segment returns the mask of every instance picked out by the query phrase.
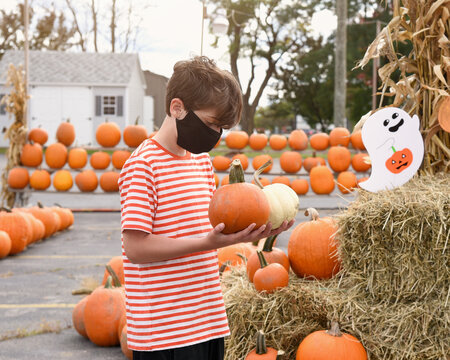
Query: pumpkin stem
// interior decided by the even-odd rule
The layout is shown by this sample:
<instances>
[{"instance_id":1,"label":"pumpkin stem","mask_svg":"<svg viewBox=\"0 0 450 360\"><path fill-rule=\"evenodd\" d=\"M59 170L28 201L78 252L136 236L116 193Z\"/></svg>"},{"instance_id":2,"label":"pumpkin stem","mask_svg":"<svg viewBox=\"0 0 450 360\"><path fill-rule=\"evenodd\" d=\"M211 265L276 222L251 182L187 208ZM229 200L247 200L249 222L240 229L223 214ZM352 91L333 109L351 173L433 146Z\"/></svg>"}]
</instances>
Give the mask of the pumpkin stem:
<instances>
[{"instance_id":1,"label":"pumpkin stem","mask_svg":"<svg viewBox=\"0 0 450 360\"><path fill-rule=\"evenodd\" d=\"M263 268L265 267L268 266L268 264L262 252L263 251L257 250L257 252L258 258L262 269Z\"/></svg>"},{"instance_id":2,"label":"pumpkin stem","mask_svg":"<svg viewBox=\"0 0 450 360\"><path fill-rule=\"evenodd\" d=\"M229 183L232 184L239 183L243 183L245 182L244 173L241 163L239 159L236 159L232 161L229 175Z\"/></svg>"},{"instance_id":3,"label":"pumpkin stem","mask_svg":"<svg viewBox=\"0 0 450 360\"><path fill-rule=\"evenodd\" d=\"M285 354L286 353L282 350L278 350L276 360L281 360L282 358Z\"/></svg>"},{"instance_id":4,"label":"pumpkin stem","mask_svg":"<svg viewBox=\"0 0 450 360\"><path fill-rule=\"evenodd\" d=\"M332 321L331 323L331 327L330 329L325 332L331 336L340 337L342 336L342 332L340 331L338 322L336 321Z\"/></svg>"},{"instance_id":5,"label":"pumpkin stem","mask_svg":"<svg viewBox=\"0 0 450 360\"><path fill-rule=\"evenodd\" d=\"M230 264L230 261L226 261L220 266L219 271L220 276L226 269Z\"/></svg>"},{"instance_id":6,"label":"pumpkin stem","mask_svg":"<svg viewBox=\"0 0 450 360\"><path fill-rule=\"evenodd\" d=\"M261 330L260 329L257 333L256 340L256 354L261 355L265 354L267 353L267 349L266 345L264 332Z\"/></svg>"},{"instance_id":7,"label":"pumpkin stem","mask_svg":"<svg viewBox=\"0 0 450 360\"><path fill-rule=\"evenodd\" d=\"M270 236L265 240L264 245L262 251L266 252L270 252L273 250L273 246L276 239L278 235L272 235L274 236Z\"/></svg>"},{"instance_id":8,"label":"pumpkin stem","mask_svg":"<svg viewBox=\"0 0 450 360\"><path fill-rule=\"evenodd\" d=\"M394 146L391 146L391 148L395 154L396 150Z\"/></svg>"},{"instance_id":9,"label":"pumpkin stem","mask_svg":"<svg viewBox=\"0 0 450 360\"><path fill-rule=\"evenodd\" d=\"M256 185L262 189L264 188L259 179L259 175L269 166L272 164L272 160L270 159L265 163L262 166L256 170L253 176L254 180Z\"/></svg>"},{"instance_id":10,"label":"pumpkin stem","mask_svg":"<svg viewBox=\"0 0 450 360\"><path fill-rule=\"evenodd\" d=\"M234 253L246 263L248 259L247 258L246 256L241 253L238 252Z\"/></svg>"},{"instance_id":11,"label":"pumpkin stem","mask_svg":"<svg viewBox=\"0 0 450 360\"><path fill-rule=\"evenodd\" d=\"M318 211L314 208L307 208L305 211L305 216L311 216L311 220L313 221L317 221L319 219L319 215Z\"/></svg>"},{"instance_id":12,"label":"pumpkin stem","mask_svg":"<svg viewBox=\"0 0 450 360\"><path fill-rule=\"evenodd\" d=\"M135 125L139 125L138 124L140 118L139 114L136 118L135 123Z\"/></svg>"},{"instance_id":13,"label":"pumpkin stem","mask_svg":"<svg viewBox=\"0 0 450 360\"><path fill-rule=\"evenodd\" d=\"M120 281L117 275L110 265L108 264L107 263L106 268L112 279L113 288L114 287L120 287L121 285Z\"/></svg>"},{"instance_id":14,"label":"pumpkin stem","mask_svg":"<svg viewBox=\"0 0 450 360\"><path fill-rule=\"evenodd\" d=\"M70 123L70 117L68 117L66 121L68 123Z\"/></svg>"},{"instance_id":15,"label":"pumpkin stem","mask_svg":"<svg viewBox=\"0 0 450 360\"><path fill-rule=\"evenodd\" d=\"M38 200L37 205L39 208L44 208L44 205L40 202Z\"/></svg>"},{"instance_id":16,"label":"pumpkin stem","mask_svg":"<svg viewBox=\"0 0 450 360\"><path fill-rule=\"evenodd\" d=\"M104 286L104 288L110 288L114 287L112 285L112 277L110 276L109 275Z\"/></svg>"}]
</instances>

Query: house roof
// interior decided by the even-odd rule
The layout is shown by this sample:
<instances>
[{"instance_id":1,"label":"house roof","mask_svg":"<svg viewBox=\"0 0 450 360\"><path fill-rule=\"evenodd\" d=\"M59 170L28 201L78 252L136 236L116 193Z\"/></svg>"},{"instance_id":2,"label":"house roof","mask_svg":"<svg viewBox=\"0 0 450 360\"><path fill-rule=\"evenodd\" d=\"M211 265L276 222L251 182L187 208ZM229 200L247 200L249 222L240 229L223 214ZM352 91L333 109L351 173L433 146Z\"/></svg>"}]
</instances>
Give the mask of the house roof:
<instances>
[{"instance_id":1,"label":"house roof","mask_svg":"<svg viewBox=\"0 0 450 360\"><path fill-rule=\"evenodd\" d=\"M140 66L139 59L137 54L120 53L90 53L82 52L76 53L70 52L48 51L29 51L29 85L56 84L101 85L127 85L130 81L132 73L136 66ZM6 83L6 75L8 68L11 63L17 66L24 63L24 51L11 50L5 52L0 62L0 83ZM141 80L145 83L142 73Z\"/></svg>"}]
</instances>

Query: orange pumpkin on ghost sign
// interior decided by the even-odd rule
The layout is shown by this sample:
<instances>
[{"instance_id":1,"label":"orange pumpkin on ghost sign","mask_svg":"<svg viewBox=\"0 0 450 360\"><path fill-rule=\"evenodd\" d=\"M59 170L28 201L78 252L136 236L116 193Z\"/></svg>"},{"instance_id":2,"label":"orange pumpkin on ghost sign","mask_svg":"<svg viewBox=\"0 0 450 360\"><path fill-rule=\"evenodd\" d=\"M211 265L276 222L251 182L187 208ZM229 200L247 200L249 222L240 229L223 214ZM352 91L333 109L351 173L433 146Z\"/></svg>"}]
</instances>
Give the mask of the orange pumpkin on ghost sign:
<instances>
[{"instance_id":1,"label":"orange pumpkin on ghost sign","mask_svg":"<svg viewBox=\"0 0 450 360\"><path fill-rule=\"evenodd\" d=\"M396 174L400 173L404 170L410 166L413 160L413 155L410 149L406 148L398 151L392 146L392 151L393 149L394 153L385 163L387 169L393 173Z\"/></svg>"}]
</instances>

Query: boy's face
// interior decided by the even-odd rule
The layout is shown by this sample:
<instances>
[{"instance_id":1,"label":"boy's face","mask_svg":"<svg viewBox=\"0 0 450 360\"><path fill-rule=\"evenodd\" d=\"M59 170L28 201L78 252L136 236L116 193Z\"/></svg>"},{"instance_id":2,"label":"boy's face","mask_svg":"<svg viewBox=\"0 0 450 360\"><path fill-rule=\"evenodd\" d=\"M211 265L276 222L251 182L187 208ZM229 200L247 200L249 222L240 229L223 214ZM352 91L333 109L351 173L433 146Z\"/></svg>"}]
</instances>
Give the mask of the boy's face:
<instances>
[{"instance_id":1,"label":"boy's face","mask_svg":"<svg viewBox=\"0 0 450 360\"><path fill-rule=\"evenodd\" d=\"M219 119L217 119L215 110L211 109L204 109L202 110L195 110L194 113L200 118L203 123L212 129L218 132L220 132L221 128Z\"/></svg>"}]
</instances>

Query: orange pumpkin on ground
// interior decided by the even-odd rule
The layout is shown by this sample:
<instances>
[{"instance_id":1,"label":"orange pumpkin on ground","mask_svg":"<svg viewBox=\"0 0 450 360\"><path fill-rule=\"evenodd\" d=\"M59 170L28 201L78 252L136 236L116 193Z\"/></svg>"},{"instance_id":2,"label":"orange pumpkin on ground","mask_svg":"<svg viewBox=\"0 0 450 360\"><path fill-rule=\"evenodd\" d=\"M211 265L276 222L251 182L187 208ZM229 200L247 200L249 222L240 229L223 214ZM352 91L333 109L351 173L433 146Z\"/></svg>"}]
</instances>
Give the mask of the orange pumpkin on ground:
<instances>
[{"instance_id":1,"label":"orange pumpkin on ground","mask_svg":"<svg viewBox=\"0 0 450 360\"><path fill-rule=\"evenodd\" d=\"M72 224L72 217L67 209L57 206L50 207L50 209L59 216L61 223L60 228L59 226L59 231L65 230L67 228Z\"/></svg>"},{"instance_id":2,"label":"orange pumpkin on ground","mask_svg":"<svg viewBox=\"0 0 450 360\"><path fill-rule=\"evenodd\" d=\"M313 167L321 165L325 166L327 164L326 163L325 159L321 157L317 157L315 152L313 152L312 156L307 158L303 161L303 168L309 173Z\"/></svg>"},{"instance_id":3,"label":"orange pumpkin on ground","mask_svg":"<svg viewBox=\"0 0 450 360\"><path fill-rule=\"evenodd\" d=\"M271 236L266 239L263 246L262 251L267 262L268 263L277 263L281 265L289 272L290 266L289 260L287 256L284 251L278 248L274 247L274 243L277 237L276 234L275 236ZM261 268L260 261L258 255L255 251L248 259L246 268L248 277L250 282L253 282L253 278L256 271Z\"/></svg>"},{"instance_id":4,"label":"orange pumpkin on ground","mask_svg":"<svg viewBox=\"0 0 450 360\"><path fill-rule=\"evenodd\" d=\"M139 146L142 142L148 138L148 134L146 129L145 126L138 124L139 117L135 120L135 124L130 125L132 124L126 126L123 132L123 139L126 145L132 148L135 148Z\"/></svg>"},{"instance_id":5,"label":"orange pumpkin on ground","mask_svg":"<svg viewBox=\"0 0 450 360\"><path fill-rule=\"evenodd\" d=\"M51 177L48 171L44 170L36 170L31 174L29 184L30 182L30 187L36 190L46 190L51 184Z\"/></svg>"},{"instance_id":6,"label":"orange pumpkin on ground","mask_svg":"<svg viewBox=\"0 0 450 360\"><path fill-rule=\"evenodd\" d=\"M70 168L75 169L80 169L86 166L88 158L88 156L87 151L83 148L73 148L69 150L68 159L68 163Z\"/></svg>"},{"instance_id":7,"label":"orange pumpkin on ground","mask_svg":"<svg viewBox=\"0 0 450 360\"><path fill-rule=\"evenodd\" d=\"M259 259L260 263L260 268L255 271L253 278L253 282L255 289L259 292L263 292L272 293L278 289L288 286L289 277L288 272L281 264L275 262L268 264L263 253L257 249L257 255Z\"/></svg>"},{"instance_id":8,"label":"orange pumpkin on ground","mask_svg":"<svg viewBox=\"0 0 450 360\"><path fill-rule=\"evenodd\" d=\"M86 296L77 303L72 312L72 322L75 329L80 335L86 338L88 338L85 327L84 320L84 311L88 298L88 296Z\"/></svg>"},{"instance_id":9,"label":"orange pumpkin on ground","mask_svg":"<svg viewBox=\"0 0 450 360\"><path fill-rule=\"evenodd\" d=\"M262 154L254 157L252 163L252 168L253 166L254 170L258 170L259 168L270 160L273 160L271 156L267 154ZM272 168L272 164L265 169L264 169L263 173L268 173Z\"/></svg>"},{"instance_id":10,"label":"orange pumpkin on ground","mask_svg":"<svg viewBox=\"0 0 450 360\"><path fill-rule=\"evenodd\" d=\"M277 183L286 184L284 185L290 186L290 181L288 177L286 176L279 176L272 179L272 184Z\"/></svg>"},{"instance_id":11,"label":"orange pumpkin on ground","mask_svg":"<svg viewBox=\"0 0 450 360\"><path fill-rule=\"evenodd\" d=\"M61 143L53 143L46 148L45 155L45 159L46 163L50 168L55 169L60 169L66 164L67 160L68 154L66 146Z\"/></svg>"},{"instance_id":12,"label":"orange pumpkin on ground","mask_svg":"<svg viewBox=\"0 0 450 360\"><path fill-rule=\"evenodd\" d=\"M9 255L11 249L12 243L10 237L8 233L2 230L0 230L0 259L4 258Z\"/></svg>"},{"instance_id":13,"label":"orange pumpkin on ground","mask_svg":"<svg viewBox=\"0 0 450 360\"><path fill-rule=\"evenodd\" d=\"M231 160L239 159L243 168L244 171L247 170L248 166L249 166L249 162L248 157L244 154L237 154L233 156Z\"/></svg>"},{"instance_id":14,"label":"orange pumpkin on ground","mask_svg":"<svg viewBox=\"0 0 450 360\"><path fill-rule=\"evenodd\" d=\"M302 164L302 156L300 153L293 151L287 151L283 152L279 160L282 170L286 172L287 173L296 173L301 170Z\"/></svg>"},{"instance_id":15,"label":"orange pumpkin on ground","mask_svg":"<svg viewBox=\"0 0 450 360\"><path fill-rule=\"evenodd\" d=\"M120 338L120 345L122 352L128 360L132 360L133 358L133 351L128 348L127 343L127 325L125 324L121 331Z\"/></svg>"},{"instance_id":16,"label":"orange pumpkin on ground","mask_svg":"<svg viewBox=\"0 0 450 360\"><path fill-rule=\"evenodd\" d=\"M19 212L10 212L2 210L0 213L0 230L5 232L9 235L11 242L11 247L9 252L10 256L16 254L24 250L32 233L32 228L30 223L26 216Z\"/></svg>"},{"instance_id":17,"label":"orange pumpkin on ground","mask_svg":"<svg viewBox=\"0 0 450 360\"><path fill-rule=\"evenodd\" d=\"M301 223L295 227L289 239L288 246L288 255L291 267L295 274L299 277L314 277L317 279L329 279L340 270L340 261L337 255L337 247L335 235L338 230L336 222L331 218L319 218L318 212L312 208L308 208L305 212L306 216L311 215L311 221Z\"/></svg>"},{"instance_id":18,"label":"orange pumpkin on ground","mask_svg":"<svg viewBox=\"0 0 450 360\"><path fill-rule=\"evenodd\" d=\"M65 122L61 122L58 127L56 133L56 137L57 141L63 144L68 147L72 145L74 141L76 136L75 132L75 128L73 124L71 122L70 124L70 119L66 119L68 120Z\"/></svg>"},{"instance_id":19,"label":"orange pumpkin on ground","mask_svg":"<svg viewBox=\"0 0 450 360\"><path fill-rule=\"evenodd\" d=\"M261 133L254 133L250 135L249 140L249 146L254 150L259 151L263 149L267 146L268 140L267 136L265 134Z\"/></svg>"},{"instance_id":20,"label":"orange pumpkin on ground","mask_svg":"<svg viewBox=\"0 0 450 360\"><path fill-rule=\"evenodd\" d=\"M52 235L59 230L61 225L61 221L58 215L53 211L49 207L45 207L34 206L30 208L24 208L24 210L32 214L36 218L40 220L43 224L45 228L44 239Z\"/></svg>"},{"instance_id":21,"label":"orange pumpkin on ground","mask_svg":"<svg viewBox=\"0 0 450 360\"><path fill-rule=\"evenodd\" d=\"M356 175L352 172L348 171L344 171L339 174L337 178L337 184L340 191L344 194L350 193L352 191L357 187L357 180Z\"/></svg>"},{"instance_id":22,"label":"orange pumpkin on ground","mask_svg":"<svg viewBox=\"0 0 450 360\"><path fill-rule=\"evenodd\" d=\"M292 150L300 150L298 151L305 150L308 146L308 138L305 132L302 130L296 129L298 130L293 130L290 134L288 138L288 143Z\"/></svg>"},{"instance_id":23,"label":"orange pumpkin on ground","mask_svg":"<svg viewBox=\"0 0 450 360\"><path fill-rule=\"evenodd\" d=\"M103 147L114 147L120 142L121 138L121 131L119 126L114 122L109 122L105 121L105 122L99 125L96 130L96 139L97 143Z\"/></svg>"},{"instance_id":24,"label":"orange pumpkin on ground","mask_svg":"<svg viewBox=\"0 0 450 360\"><path fill-rule=\"evenodd\" d=\"M246 147L248 143L249 139L249 138L248 134L244 131L232 131L227 134L227 135L225 139L225 142L228 148L240 150Z\"/></svg>"},{"instance_id":25,"label":"orange pumpkin on ground","mask_svg":"<svg viewBox=\"0 0 450 360\"><path fill-rule=\"evenodd\" d=\"M27 139L31 142L37 143L43 146L47 141L48 139L48 132L44 129L40 127L36 128L34 128L29 131Z\"/></svg>"},{"instance_id":26,"label":"orange pumpkin on ground","mask_svg":"<svg viewBox=\"0 0 450 360\"><path fill-rule=\"evenodd\" d=\"M346 171L349 167L351 163L351 154L348 148L341 146L333 146L328 150L327 159L328 157L328 162L330 166L335 172L339 172Z\"/></svg>"},{"instance_id":27,"label":"orange pumpkin on ground","mask_svg":"<svg viewBox=\"0 0 450 360\"><path fill-rule=\"evenodd\" d=\"M120 319L122 314L125 310L125 296L120 287L112 287L112 278L109 278L105 285L97 288L89 295L84 310L84 323L87 335L90 341L99 346L115 346L119 344L119 337L117 331Z\"/></svg>"},{"instance_id":28,"label":"orange pumpkin on ground","mask_svg":"<svg viewBox=\"0 0 450 360\"><path fill-rule=\"evenodd\" d=\"M245 259L249 258L255 250L253 248L250 243L239 243L220 248L217 250L218 258L219 268L222 268L225 264L227 267L241 265L245 263Z\"/></svg>"},{"instance_id":29,"label":"orange pumpkin on ground","mask_svg":"<svg viewBox=\"0 0 450 360\"><path fill-rule=\"evenodd\" d=\"M332 359L339 360L367 360L367 353L360 341L352 335L341 332L337 322L332 322L330 331L320 330L312 333L305 337L298 347L296 355L296 360L312 359L319 360L330 360L330 354L332 354Z\"/></svg>"},{"instance_id":30,"label":"orange pumpkin on ground","mask_svg":"<svg viewBox=\"0 0 450 360\"><path fill-rule=\"evenodd\" d=\"M111 157L110 156L107 152L102 151L98 151L93 153L90 157L90 164L92 168L100 170L106 169L109 165L111 161Z\"/></svg>"},{"instance_id":31,"label":"orange pumpkin on ground","mask_svg":"<svg viewBox=\"0 0 450 360\"><path fill-rule=\"evenodd\" d=\"M350 133L348 129L343 127L337 127L333 129L332 129L329 135L330 146L341 146L348 147L348 146L350 142Z\"/></svg>"},{"instance_id":32,"label":"orange pumpkin on ground","mask_svg":"<svg viewBox=\"0 0 450 360\"><path fill-rule=\"evenodd\" d=\"M299 195L304 195L308 192L309 188L309 185L307 180L305 179L295 179L293 180L292 180L290 185L293 190Z\"/></svg>"},{"instance_id":33,"label":"orange pumpkin on ground","mask_svg":"<svg viewBox=\"0 0 450 360\"><path fill-rule=\"evenodd\" d=\"M362 134L361 130L359 130L357 131L352 133L350 137L350 140L353 148L359 150L366 150L362 140Z\"/></svg>"},{"instance_id":34,"label":"orange pumpkin on ground","mask_svg":"<svg viewBox=\"0 0 450 360\"><path fill-rule=\"evenodd\" d=\"M80 191L85 192L94 192L98 185L98 179L96 173L92 170L85 170L80 173L77 174L75 178L75 182Z\"/></svg>"},{"instance_id":35,"label":"orange pumpkin on ground","mask_svg":"<svg viewBox=\"0 0 450 360\"><path fill-rule=\"evenodd\" d=\"M121 284L124 285L124 274L123 261L122 256L114 256L108 261L107 265L111 266L111 267L115 273L118 277ZM107 278L108 280L109 273L107 269L105 269L104 276L102 281L102 285L106 284Z\"/></svg>"},{"instance_id":36,"label":"orange pumpkin on ground","mask_svg":"<svg viewBox=\"0 0 450 360\"><path fill-rule=\"evenodd\" d=\"M12 212L20 212L27 217L29 221L32 228L32 233L33 233L30 239L29 238L29 243L31 243L35 242L44 238L45 234L45 227L41 220L40 220L27 211L25 208L14 208L13 207Z\"/></svg>"},{"instance_id":37,"label":"orange pumpkin on ground","mask_svg":"<svg viewBox=\"0 0 450 360\"><path fill-rule=\"evenodd\" d=\"M328 167L324 166L318 166L311 169L310 174L310 181L311 189L317 194L330 194L334 190L335 186L334 177L331 171Z\"/></svg>"},{"instance_id":38,"label":"orange pumpkin on ground","mask_svg":"<svg viewBox=\"0 0 450 360\"><path fill-rule=\"evenodd\" d=\"M116 150L118 151L114 151L112 155L112 163L113 167L119 170L121 170L123 166L128 159L131 155L131 152L126 150Z\"/></svg>"},{"instance_id":39,"label":"orange pumpkin on ground","mask_svg":"<svg viewBox=\"0 0 450 360\"><path fill-rule=\"evenodd\" d=\"M368 154L364 153L358 153L353 156L351 160L351 164L353 169L358 172L364 172L368 171L371 167L371 164L367 162L369 158Z\"/></svg>"},{"instance_id":40,"label":"orange pumpkin on ground","mask_svg":"<svg viewBox=\"0 0 450 360\"><path fill-rule=\"evenodd\" d=\"M252 350L246 355L245 360L274 360L281 359L281 357L285 353L282 351L278 351L273 348L266 346L265 335L260 329L257 333L256 345L255 349Z\"/></svg>"},{"instance_id":41,"label":"orange pumpkin on ground","mask_svg":"<svg viewBox=\"0 0 450 360\"><path fill-rule=\"evenodd\" d=\"M23 166L34 167L41 165L43 158L43 153L42 146L38 143L28 143L23 146L20 157L20 161Z\"/></svg>"},{"instance_id":42,"label":"orange pumpkin on ground","mask_svg":"<svg viewBox=\"0 0 450 360\"><path fill-rule=\"evenodd\" d=\"M216 155L212 160L212 164L215 170L218 171L227 171L231 164L231 159L225 156L220 155Z\"/></svg>"},{"instance_id":43,"label":"orange pumpkin on ground","mask_svg":"<svg viewBox=\"0 0 450 360\"><path fill-rule=\"evenodd\" d=\"M223 222L225 226L223 233L227 234L237 232L246 228L251 224L255 223L257 228L267 223L270 213L270 209L268 201L264 193L255 184L249 184L244 182L244 173L240 161L237 159L232 162L230 173L230 185L223 186L216 190L210 202L209 209L209 218L213 227Z\"/></svg>"},{"instance_id":44,"label":"orange pumpkin on ground","mask_svg":"<svg viewBox=\"0 0 450 360\"><path fill-rule=\"evenodd\" d=\"M22 189L26 187L29 183L29 174L27 169L20 167L15 167L10 170L9 169L7 181L9 187L15 189Z\"/></svg>"},{"instance_id":45,"label":"orange pumpkin on ground","mask_svg":"<svg viewBox=\"0 0 450 360\"><path fill-rule=\"evenodd\" d=\"M119 187L118 182L120 174L116 172L112 171L108 171L101 174L99 182L101 189L106 192L117 192L119 191Z\"/></svg>"},{"instance_id":46,"label":"orange pumpkin on ground","mask_svg":"<svg viewBox=\"0 0 450 360\"><path fill-rule=\"evenodd\" d=\"M278 134L274 134L270 136L269 141L269 146L274 150L282 150L286 147L288 142L286 137L282 135Z\"/></svg>"},{"instance_id":47,"label":"orange pumpkin on ground","mask_svg":"<svg viewBox=\"0 0 450 360\"><path fill-rule=\"evenodd\" d=\"M328 148L330 144L329 141L329 135L325 133L315 133L317 134L313 134L310 138L310 144L312 148L318 151L320 151L324 150Z\"/></svg>"},{"instance_id":48,"label":"orange pumpkin on ground","mask_svg":"<svg viewBox=\"0 0 450 360\"><path fill-rule=\"evenodd\" d=\"M70 171L66 170L59 170L54 173L53 178L53 187L58 191L67 191L71 189L73 185L73 180Z\"/></svg>"},{"instance_id":49,"label":"orange pumpkin on ground","mask_svg":"<svg viewBox=\"0 0 450 360\"><path fill-rule=\"evenodd\" d=\"M31 229L30 233L28 234L27 241L27 246L32 243L35 239L36 234L35 221L34 222L35 218L29 213L27 213L18 208L14 208L10 210L15 213L18 212L25 216L27 223L30 225Z\"/></svg>"}]
</instances>

